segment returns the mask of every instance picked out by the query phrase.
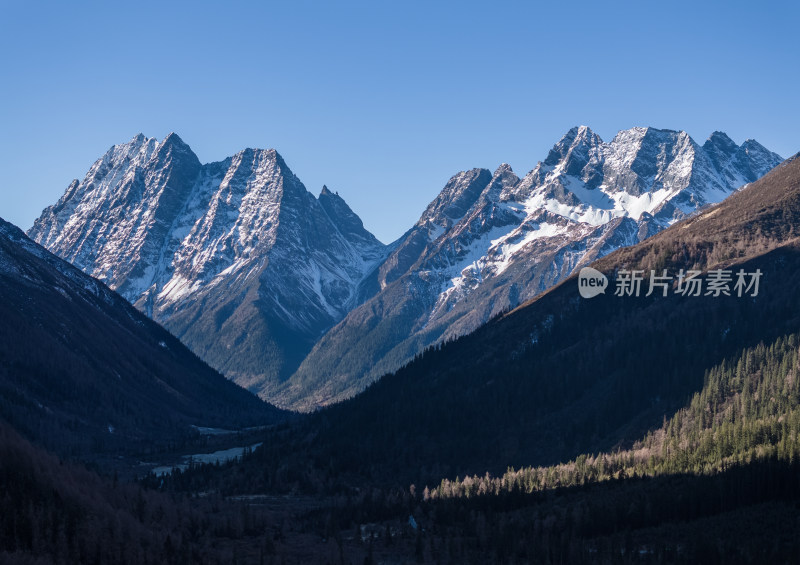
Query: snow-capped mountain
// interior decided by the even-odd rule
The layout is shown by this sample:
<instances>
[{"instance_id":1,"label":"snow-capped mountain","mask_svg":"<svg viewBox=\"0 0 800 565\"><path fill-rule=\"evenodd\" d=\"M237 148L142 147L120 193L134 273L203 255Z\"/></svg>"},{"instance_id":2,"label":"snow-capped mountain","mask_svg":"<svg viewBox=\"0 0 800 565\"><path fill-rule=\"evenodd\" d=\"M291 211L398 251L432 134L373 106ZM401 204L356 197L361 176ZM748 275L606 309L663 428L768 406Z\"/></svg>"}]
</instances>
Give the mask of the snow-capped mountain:
<instances>
[{"instance_id":1,"label":"snow-capped mountain","mask_svg":"<svg viewBox=\"0 0 800 565\"><path fill-rule=\"evenodd\" d=\"M101 280L175 334L206 361L242 385L262 391L289 376L322 333L344 317L359 301L358 289L363 280L385 257L388 249L370 234L341 197L324 187L318 198L309 193L275 150L246 149L221 162L203 165L189 147L173 132L162 141L139 134L128 143L114 146L93 165L82 181L73 181L59 201L44 211L29 232L31 238L89 274Z\"/></svg>"},{"instance_id":2,"label":"snow-capped mountain","mask_svg":"<svg viewBox=\"0 0 800 565\"><path fill-rule=\"evenodd\" d=\"M494 172L479 168L454 175L419 220L398 242L375 274L380 291L327 332L274 398L281 405L307 409L355 394L376 378L399 367L428 346L470 332L500 312L513 308L567 277L575 269L622 246L633 245L704 206L719 202L742 185L755 181L783 160L751 139L739 146L723 133L715 132L701 147L685 132L638 127L620 132L608 143L586 127L572 128L538 165L521 180L505 163Z\"/></svg>"},{"instance_id":3,"label":"snow-capped mountain","mask_svg":"<svg viewBox=\"0 0 800 565\"><path fill-rule=\"evenodd\" d=\"M157 321L161 322L201 357L230 378L282 406L308 409L354 394L385 373L395 369L429 346L470 332L499 313L519 305L568 276L576 268L618 248L637 243L704 206L721 201L740 186L758 179L782 160L751 139L740 145L716 131L701 147L684 132L643 128L624 130L607 143L585 126L570 130L532 171L520 179L505 163L494 172L478 168L455 174L406 235L387 247L377 241L340 197L324 187L318 198L311 195L274 150L247 149L223 161L203 165L177 134L160 141L139 135L126 144L115 146L95 163L82 181L73 181L57 204L45 210L28 233L36 241L112 287Z\"/></svg>"}]
</instances>

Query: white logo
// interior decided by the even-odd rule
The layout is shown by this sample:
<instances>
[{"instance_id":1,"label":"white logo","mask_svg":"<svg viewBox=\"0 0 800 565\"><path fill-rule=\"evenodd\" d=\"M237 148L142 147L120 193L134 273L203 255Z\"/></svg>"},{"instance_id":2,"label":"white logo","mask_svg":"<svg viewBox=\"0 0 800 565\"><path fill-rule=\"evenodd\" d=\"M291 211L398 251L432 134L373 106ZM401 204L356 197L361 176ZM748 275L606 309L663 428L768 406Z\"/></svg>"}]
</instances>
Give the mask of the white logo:
<instances>
[{"instance_id":1,"label":"white logo","mask_svg":"<svg viewBox=\"0 0 800 565\"><path fill-rule=\"evenodd\" d=\"M578 277L579 291L581 297L588 299L604 293L608 285L608 279L602 272L590 267L585 267L581 269Z\"/></svg>"},{"instance_id":2,"label":"white logo","mask_svg":"<svg viewBox=\"0 0 800 565\"><path fill-rule=\"evenodd\" d=\"M700 277L703 273L699 270L682 270L675 276L669 275L667 269L662 269L660 275L652 269L648 278L643 270L635 270L621 269L616 272L614 297L649 297L654 294L665 297L669 295L695 297L749 297L754 298L759 295L759 283L763 274L760 268L751 273L740 268L736 273L732 270L718 269L708 271L705 278ZM603 273L591 267L583 267L578 278L580 295L584 298L591 298L606 292L609 282Z\"/></svg>"}]
</instances>

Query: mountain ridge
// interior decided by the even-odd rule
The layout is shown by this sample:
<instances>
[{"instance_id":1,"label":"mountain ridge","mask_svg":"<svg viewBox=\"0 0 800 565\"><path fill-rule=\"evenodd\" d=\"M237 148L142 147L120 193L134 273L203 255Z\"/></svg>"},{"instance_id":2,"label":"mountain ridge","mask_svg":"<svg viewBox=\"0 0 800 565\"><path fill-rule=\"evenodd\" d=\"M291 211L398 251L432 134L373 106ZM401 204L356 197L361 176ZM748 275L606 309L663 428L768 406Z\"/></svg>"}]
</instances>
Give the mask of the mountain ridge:
<instances>
[{"instance_id":1,"label":"mountain ridge","mask_svg":"<svg viewBox=\"0 0 800 565\"><path fill-rule=\"evenodd\" d=\"M585 125L570 129L532 170L520 178L505 162L494 171L477 168L455 174L406 233L388 246L379 242L339 195L324 186L317 197L309 193L275 150L245 149L222 161L201 165L190 149L175 133L161 142L138 135L127 144L114 147L90 169L83 181L73 182L57 204L45 210L28 233L49 248L116 287L141 310L163 324L213 366L237 382L284 407L307 410L351 396L385 373L392 372L429 346L470 332L497 314L513 308L565 278L581 266L616 249L639 242L761 176L782 159L751 139L737 146L727 135L715 131L701 147L686 132L643 127L620 131L607 143Z\"/></svg>"},{"instance_id":2,"label":"mountain ridge","mask_svg":"<svg viewBox=\"0 0 800 565\"><path fill-rule=\"evenodd\" d=\"M382 267L380 292L352 311L321 338L291 378L271 398L282 406L307 410L354 395L373 380L402 366L428 346L469 333L496 315L514 307L565 278L581 266L618 248L636 244L706 205L717 202L768 171L783 159L752 141L737 145L722 133L713 134L707 142L711 156L685 132L644 127L621 131L608 144L586 126L572 127L533 170L520 179L506 163L493 172L477 168L454 175L411 230L403 236Z\"/></svg>"}]
</instances>

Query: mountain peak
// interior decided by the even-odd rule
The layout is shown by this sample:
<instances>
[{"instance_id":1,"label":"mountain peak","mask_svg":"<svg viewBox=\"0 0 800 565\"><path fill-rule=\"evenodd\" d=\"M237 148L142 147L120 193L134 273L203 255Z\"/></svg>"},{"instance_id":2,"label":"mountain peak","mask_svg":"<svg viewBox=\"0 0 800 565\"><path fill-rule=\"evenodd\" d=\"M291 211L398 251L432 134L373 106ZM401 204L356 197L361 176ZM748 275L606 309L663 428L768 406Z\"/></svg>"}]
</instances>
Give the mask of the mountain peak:
<instances>
[{"instance_id":1,"label":"mountain peak","mask_svg":"<svg viewBox=\"0 0 800 565\"><path fill-rule=\"evenodd\" d=\"M757 141L754 139L748 138L743 142L741 147L746 151L753 151L753 150L761 152L769 152L769 150Z\"/></svg>"},{"instance_id":2,"label":"mountain peak","mask_svg":"<svg viewBox=\"0 0 800 565\"><path fill-rule=\"evenodd\" d=\"M294 174L288 166L283 158L277 150L273 148L263 149L257 151L261 152L270 159L274 159L278 166L284 173L289 175L294 176Z\"/></svg>"},{"instance_id":3,"label":"mountain peak","mask_svg":"<svg viewBox=\"0 0 800 565\"><path fill-rule=\"evenodd\" d=\"M708 203L715 202L776 164L772 156L753 141L717 166L682 132L643 127L621 132L607 144L586 125L570 128L551 152L552 167L541 165L520 181L506 162L494 171L474 168L454 175L424 211L418 222L389 248L378 242L344 200L325 185L315 198L285 164L276 149L247 149L223 161L198 166L178 136L172 133L160 144L152 138L139 148L118 145L112 158L100 160L81 183L73 183L60 204L46 209L29 234L87 272L101 277L135 304L191 343L207 360L253 388L289 377L320 337L357 305L376 298L340 327L375 327L362 320L386 314L389 328L399 317L437 337L447 320L460 320L451 335L465 331L566 277L581 261L638 241ZM364 369L363 375L391 369L389 358ZM244 317L263 323L263 330L240 329ZM283 335L291 335L301 347L284 348ZM240 354L270 348L263 358ZM362 361L348 358L347 365L357 372ZM377 359L383 355L371 350L364 359ZM345 337L341 343L367 343ZM408 284L391 284L406 276ZM320 364L308 361L315 373Z\"/></svg>"},{"instance_id":4,"label":"mountain peak","mask_svg":"<svg viewBox=\"0 0 800 565\"><path fill-rule=\"evenodd\" d=\"M460 219L478 199L483 191L492 179L492 174L488 169L476 168L468 171L463 171L453 176L434 200L428 206L418 222L418 225L422 225L429 221L439 224Z\"/></svg>"},{"instance_id":5,"label":"mountain peak","mask_svg":"<svg viewBox=\"0 0 800 565\"><path fill-rule=\"evenodd\" d=\"M561 157L571 147L582 145L591 145L597 143L602 143L602 139L587 126L576 126L569 129L554 146L551 150L545 162L546 163L554 157Z\"/></svg>"},{"instance_id":6,"label":"mountain peak","mask_svg":"<svg viewBox=\"0 0 800 565\"><path fill-rule=\"evenodd\" d=\"M501 163L498 167L493 174L493 176L497 176L501 174L508 173L514 173L514 172L511 166L507 163Z\"/></svg>"},{"instance_id":7,"label":"mountain peak","mask_svg":"<svg viewBox=\"0 0 800 565\"><path fill-rule=\"evenodd\" d=\"M186 146L188 147L186 143L180 138L178 134L174 132L170 132L164 139L162 142L163 145L171 145Z\"/></svg>"},{"instance_id":8,"label":"mountain peak","mask_svg":"<svg viewBox=\"0 0 800 565\"><path fill-rule=\"evenodd\" d=\"M180 175L181 177L194 178L201 167L201 163L195 154L187 144L175 133L169 133L157 147L153 158L159 167L170 167L174 175Z\"/></svg>"},{"instance_id":9,"label":"mountain peak","mask_svg":"<svg viewBox=\"0 0 800 565\"><path fill-rule=\"evenodd\" d=\"M760 176L777 163L766 157L753 167L747 154L741 163L725 160L725 169L715 166L684 131L640 127L619 132L612 142L605 143L587 126L577 126L569 130L551 151L548 161L518 180L506 163L499 166L493 175L483 169L462 172L452 177L413 227L393 245L388 257L379 268L375 293L327 333L318 343L279 395L284 406L309 408L352 396L374 379L393 371L425 348L467 333L504 311L508 311L554 285L593 260L624 246L634 245L704 205L719 201L746 182L745 175Z\"/></svg>"},{"instance_id":10,"label":"mountain peak","mask_svg":"<svg viewBox=\"0 0 800 565\"><path fill-rule=\"evenodd\" d=\"M495 192L495 190L499 194L512 189L519 184L520 180L518 176L514 172L510 165L506 163L502 163L492 175L492 180L484 191Z\"/></svg>"},{"instance_id":11,"label":"mountain peak","mask_svg":"<svg viewBox=\"0 0 800 565\"><path fill-rule=\"evenodd\" d=\"M586 126L575 126L568 131L550 151L544 162L546 166L554 167L564 162L565 171L569 174L578 175L583 168L587 165L590 159L590 152L603 143L601 138Z\"/></svg>"},{"instance_id":12,"label":"mountain peak","mask_svg":"<svg viewBox=\"0 0 800 565\"><path fill-rule=\"evenodd\" d=\"M735 143L725 132L719 131L715 131L709 136L708 140L716 144L723 145L735 145Z\"/></svg>"},{"instance_id":13,"label":"mountain peak","mask_svg":"<svg viewBox=\"0 0 800 565\"><path fill-rule=\"evenodd\" d=\"M275 149L271 148L265 149L259 148L247 147L235 153L234 157L259 158L268 159L273 159L284 165L286 165L282 158Z\"/></svg>"},{"instance_id":14,"label":"mountain peak","mask_svg":"<svg viewBox=\"0 0 800 565\"><path fill-rule=\"evenodd\" d=\"M181 155L180 160L183 160L190 169L196 169L200 167L200 161L188 145L176 134L176 133L170 132L157 147L156 154L156 158L161 161L177 154Z\"/></svg>"},{"instance_id":15,"label":"mountain peak","mask_svg":"<svg viewBox=\"0 0 800 565\"><path fill-rule=\"evenodd\" d=\"M279 153L273 148L265 149L248 147L239 151L229 159L233 162L237 163L236 168L246 162L245 168L240 171L250 171L242 173L246 175L261 170L265 167L275 170L275 173L287 179L293 179L297 181L289 183L284 186L284 190L288 190L302 194L307 193L306 189L288 166Z\"/></svg>"},{"instance_id":16,"label":"mountain peak","mask_svg":"<svg viewBox=\"0 0 800 565\"><path fill-rule=\"evenodd\" d=\"M613 139L611 144L623 144L633 142L637 143L641 142L654 143L658 143L665 139L683 137L689 137L685 131L658 128L650 126L635 126L627 129L619 131Z\"/></svg>"},{"instance_id":17,"label":"mountain peak","mask_svg":"<svg viewBox=\"0 0 800 565\"><path fill-rule=\"evenodd\" d=\"M600 139L588 126L582 125L572 127L561 139L557 145L567 142L571 145L577 142L586 142L594 139L595 138Z\"/></svg>"},{"instance_id":18,"label":"mountain peak","mask_svg":"<svg viewBox=\"0 0 800 565\"><path fill-rule=\"evenodd\" d=\"M715 154L720 153L729 157L731 155L738 149L738 145L725 133L720 131L714 131L702 146L708 152Z\"/></svg>"},{"instance_id":19,"label":"mountain peak","mask_svg":"<svg viewBox=\"0 0 800 565\"><path fill-rule=\"evenodd\" d=\"M702 147L704 151L717 169L723 169L727 163L740 148L726 133L719 131L714 131L705 142Z\"/></svg>"}]
</instances>

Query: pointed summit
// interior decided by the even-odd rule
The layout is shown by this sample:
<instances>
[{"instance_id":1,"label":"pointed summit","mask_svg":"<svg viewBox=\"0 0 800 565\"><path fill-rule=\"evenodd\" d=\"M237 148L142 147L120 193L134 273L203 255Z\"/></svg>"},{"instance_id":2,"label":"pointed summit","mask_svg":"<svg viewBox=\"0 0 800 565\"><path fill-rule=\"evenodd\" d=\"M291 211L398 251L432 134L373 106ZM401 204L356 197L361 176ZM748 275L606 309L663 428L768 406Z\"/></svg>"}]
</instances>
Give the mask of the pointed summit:
<instances>
[{"instance_id":1,"label":"pointed summit","mask_svg":"<svg viewBox=\"0 0 800 565\"><path fill-rule=\"evenodd\" d=\"M174 149L179 150L185 152L191 152L190 147L182 140L178 134L174 132L170 132L162 141L159 145L161 149Z\"/></svg>"},{"instance_id":2,"label":"pointed summit","mask_svg":"<svg viewBox=\"0 0 800 565\"><path fill-rule=\"evenodd\" d=\"M705 148L706 144L713 145L722 148L734 150L737 146L735 142L725 133L720 131L714 131L709 137L707 141L703 144Z\"/></svg>"},{"instance_id":3,"label":"pointed summit","mask_svg":"<svg viewBox=\"0 0 800 565\"><path fill-rule=\"evenodd\" d=\"M720 131L714 131L703 145L703 150L707 153L709 158L716 168L720 169L724 168L726 164L737 151L739 148L735 142L726 134Z\"/></svg>"},{"instance_id":4,"label":"pointed summit","mask_svg":"<svg viewBox=\"0 0 800 565\"><path fill-rule=\"evenodd\" d=\"M547 165L554 166L557 162L566 157L569 152L577 148L592 146L602 142L602 139L597 135L587 126L575 126L568 131L552 148L544 162Z\"/></svg>"},{"instance_id":5,"label":"pointed summit","mask_svg":"<svg viewBox=\"0 0 800 565\"><path fill-rule=\"evenodd\" d=\"M519 177L514 172L511 166L506 163L502 163L494 172L490 183L484 191L484 194L496 194L495 198L499 197L500 193L505 190L509 190L516 186L520 181Z\"/></svg>"},{"instance_id":6,"label":"pointed summit","mask_svg":"<svg viewBox=\"0 0 800 565\"><path fill-rule=\"evenodd\" d=\"M492 178L492 173L488 169L476 168L469 171L463 171L453 176L435 199L429 205L417 224L422 225L430 221L440 226L461 218L477 200Z\"/></svg>"},{"instance_id":7,"label":"pointed summit","mask_svg":"<svg viewBox=\"0 0 800 565\"><path fill-rule=\"evenodd\" d=\"M510 173L514 173L514 172L511 166L507 163L502 163L498 167L493 174L495 177L502 174Z\"/></svg>"},{"instance_id":8,"label":"pointed summit","mask_svg":"<svg viewBox=\"0 0 800 565\"><path fill-rule=\"evenodd\" d=\"M602 139L587 126L577 126L570 129L551 150L543 163L548 166L554 167L563 162L564 169L567 174L580 176L582 170L590 161L592 152L602 144Z\"/></svg>"},{"instance_id":9,"label":"pointed summit","mask_svg":"<svg viewBox=\"0 0 800 565\"><path fill-rule=\"evenodd\" d=\"M186 143L182 140L178 134L174 132L169 132L162 142L164 144L171 144L186 145Z\"/></svg>"},{"instance_id":10,"label":"pointed summit","mask_svg":"<svg viewBox=\"0 0 800 565\"><path fill-rule=\"evenodd\" d=\"M745 171L744 178L747 182L753 182L763 175L763 170L768 170L773 162L783 160L780 156L770 151L758 142L753 139L746 139L731 160Z\"/></svg>"},{"instance_id":11,"label":"pointed summit","mask_svg":"<svg viewBox=\"0 0 800 565\"><path fill-rule=\"evenodd\" d=\"M759 153L772 153L768 150L764 146L754 139L746 139L742 144L741 148L748 153L754 152Z\"/></svg>"},{"instance_id":12,"label":"pointed summit","mask_svg":"<svg viewBox=\"0 0 800 565\"><path fill-rule=\"evenodd\" d=\"M175 133L171 131L158 146L154 158L159 162L164 163L168 163L179 168L181 174L188 175L196 175L201 165L200 161L188 145ZM178 156L176 160L175 156Z\"/></svg>"},{"instance_id":13,"label":"pointed summit","mask_svg":"<svg viewBox=\"0 0 800 565\"><path fill-rule=\"evenodd\" d=\"M356 239L362 241L377 242L376 238L364 228L362 220L352 210L343 198L336 193L329 190L324 184L323 188L319 196L318 200L328 216L342 235L349 239Z\"/></svg>"}]
</instances>

